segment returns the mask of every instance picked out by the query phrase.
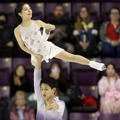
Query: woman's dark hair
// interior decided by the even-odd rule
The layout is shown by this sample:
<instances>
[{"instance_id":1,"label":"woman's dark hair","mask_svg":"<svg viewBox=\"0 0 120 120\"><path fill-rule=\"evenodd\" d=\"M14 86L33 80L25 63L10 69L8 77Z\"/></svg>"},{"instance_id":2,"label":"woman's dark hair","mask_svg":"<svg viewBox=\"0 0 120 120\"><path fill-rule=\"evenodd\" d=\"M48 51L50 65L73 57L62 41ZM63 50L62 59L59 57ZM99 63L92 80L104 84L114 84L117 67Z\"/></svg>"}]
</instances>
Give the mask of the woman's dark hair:
<instances>
[{"instance_id":1,"label":"woman's dark hair","mask_svg":"<svg viewBox=\"0 0 120 120\"><path fill-rule=\"evenodd\" d=\"M56 88L57 90L58 87L57 80L52 79L54 78L49 77L44 79L40 82L40 87L42 84L46 84L50 86L52 88L50 89Z\"/></svg>"},{"instance_id":2,"label":"woman's dark hair","mask_svg":"<svg viewBox=\"0 0 120 120\"><path fill-rule=\"evenodd\" d=\"M27 3L21 3L17 4L17 5L15 9L15 14L16 24L18 25L22 22L22 18L18 15L19 12L20 14L23 8L23 6Z\"/></svg>"},{"instance_id":3,"label":"woman's dark hair","mask_svg":"<svg viewBox=\"0 0 120 120\"><path fill-rule=\"evenodd\" d=\"M110 65L112 65L116 73L117 70L116 65L113 63L109 63L105 66L108 67Z\"/></svg>"},{"instance_id":4,"label":"woman's dark hair","mask_svg":"<svg viewBox=\"0 0 120 120\"><path fill-rule=\"evenodd\" d=\"M114 8L115 9L119 12L120 15L120 10L116 7L112 7L109 11L109 16Z\"/></svg>"},{"instance_id":5,"label":"woman's dark hair","mask_svg":"<svg viewBox=\"0 0 120 120\"><path fill-rule=\"evenodd\" d=\"M15 68L14 75L18 76L16 75L16 71L20 65L21 66L22 66L25 72L24 76L21 76L20 79L22 83L23 84L27 83L29 81L29 77L27 75L27 70L25 66L21 64L20 64Z\"/></svg>"}]
</instances>

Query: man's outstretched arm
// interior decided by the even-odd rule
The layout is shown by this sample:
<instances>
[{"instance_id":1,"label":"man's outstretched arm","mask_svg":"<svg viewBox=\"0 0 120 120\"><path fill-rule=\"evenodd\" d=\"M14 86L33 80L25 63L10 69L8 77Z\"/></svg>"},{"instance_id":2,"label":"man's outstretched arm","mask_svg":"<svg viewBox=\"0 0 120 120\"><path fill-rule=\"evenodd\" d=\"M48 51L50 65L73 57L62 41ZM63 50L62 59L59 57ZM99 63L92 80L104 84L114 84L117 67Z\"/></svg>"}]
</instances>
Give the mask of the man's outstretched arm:
<instances>
[{"instance_id":1,"label":"man's outstretched arm","mask_svg":"<svg viewBox=\"0 0 120 120\"><path fill-rule=\"evenodd\" d=\"M37 62L35 62L31 60L32 65L36 66L35 67L34 72L34 90L37 100L37 104L39 107L42 103L43 104L44 101L42 97L40 85L41 79L41 68L42 56L41 59L36 58L37 60Z\"/></svg>"}]
</instances>

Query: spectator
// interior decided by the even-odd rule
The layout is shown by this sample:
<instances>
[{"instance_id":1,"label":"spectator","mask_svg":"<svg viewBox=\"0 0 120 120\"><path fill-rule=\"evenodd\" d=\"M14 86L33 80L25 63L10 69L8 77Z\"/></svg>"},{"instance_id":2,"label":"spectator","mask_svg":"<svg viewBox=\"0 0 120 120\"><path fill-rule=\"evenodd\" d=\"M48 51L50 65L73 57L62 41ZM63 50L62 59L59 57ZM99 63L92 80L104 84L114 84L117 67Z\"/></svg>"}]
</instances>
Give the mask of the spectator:
<instances>
[{"instance_id":1,"label":"spectator","mask_svg":"<svg viewBox=\"0 0 120 120\"><path fill-rule=\"evenodd\" d=\"M12 57L12 54L9 52L12 51L12 47L13 49L16 44L14 34L13 30L14 32L14 28L6 25L8 20L7 15L6 13L2 12L0 12L0 48L2 51L4 47L4 51L7 50L6 54L1 54L2 58L4 56L8 56L6 57L10 56L9 54L11 54Z\"/></svg>"},{"instance_id":2,"label":"spectator","mask_svg":"<svg viewBox=\"0 0 120 120\"><path fill-rule=\"evenodd\" d=\"M68 51L69 52L73 53L74 51L74 46L71 44L73 43L72 38L72 29L73 31L72 25L68 19L67 21L64 19L65 15L64 7L60 4L59 4L57 5L56 6L54 10L54 19L50 21L50 23L55 25L56 27L55 31L52 32L49 38L50 42L51 41L58 46Z\"/></svg>"},{"instance_id":3,"label":"spectator","mask_svg":"<svg viewBox=\"0 0 120 120\"><path fill-rule=\"evenodd\" d=\"M13 96L14 95L16 91L21 90L25 91L26 92L32 92L32 86L29 79L27 75L27 71L24 65L18 65L15 70L11 83L11 96Z\"/></svg>"},{"instance_id":4,"label":"spectator","mask_svg":"<svg viewBox=\"0 0 120 120\"><path fill-rule=\"evenodd\" d=\"M120 79L117 73L116 72L116 68L114 64L111 63L107 65L108 70L107 68L106 72L107 76L105 77L104 75L99 82L98 86L99 88L99 93L101 97L100 104L100 108L103 113L119 113L120 115Z\"/></svg>"},{"instance_id":5,"label":"spectator","mask_svg":"<svg viewBox=\"0 0 120 120\"><path fill-rule=\"evenodd\" d=\"M61 92L65 93L66 91L69 87L69 82L68 78L65 77L62 73L62 71L60 63L56 61L57 62L52 62L51 66L50 67L50 75L49 76L54 79L58 81L58 86Z\"/></svg>"},{"instance_id":6,"label":"spectator","mask_svg":"<svg viewBox=\"0 0 120 120\"><path fill-rule=\"evenodd\" d=\"M108 22L104 22L101 27L100 30L100 38L102 42L102 52L104 57L120 57L120 21L119 23L120 16L120 12L118 8L112 8L110 11L109 15L110 17L110 21Z\"/></svg>"},{"instance_id":7,"label":"spectator","mask_svg":"<svg viewBox=\"0 0 120 120\"><path fill-rule=\"evenodd\" d=\"M0 94L0 120L9 120L8 113L7 106L3 105L1 102L2 96ZM2 102L4 100L3 98Z\"/></svg>"},{"instance_id":8,"label":"spectator","mask_svg":"<svg viewBox=\"0 0 120 120\"><path fill-rule=\"evenodd\" d=\"M11 108L10 113L10 120L35 120L35 114L34 110L29 107L26 103L26 96L24 92L22 91L17 91L15 97L15 105Z\"/></svg>"},{"instance_id":9,"label":"spectator","mask_svg":"<svg viewBox=\"0 0 120 120\"><path fill-rule=\"evenodd\" d=\"M74 37L75 35L76 43L76 53L87 57L96 57L94 56L98 55L98 49L97 45L98 39L97 41L98 31L98 26L97 22L96 22L92 20L91 19L90 13L89 9L85 6L84 6L80 7L80 8L77 19L75 23L75 30L73 32Z\"/></svg>"}]
</instances>

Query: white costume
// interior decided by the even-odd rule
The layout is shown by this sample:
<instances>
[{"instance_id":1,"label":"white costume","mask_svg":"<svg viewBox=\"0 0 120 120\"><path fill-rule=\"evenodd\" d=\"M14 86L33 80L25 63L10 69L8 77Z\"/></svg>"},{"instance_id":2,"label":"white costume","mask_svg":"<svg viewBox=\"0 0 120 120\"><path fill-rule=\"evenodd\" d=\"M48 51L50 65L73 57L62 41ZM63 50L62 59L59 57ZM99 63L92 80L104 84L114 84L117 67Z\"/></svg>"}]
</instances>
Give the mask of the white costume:
<instances>
[{"instance_id":1,"label":"white costume","mask_svg":"<svg viewBox=\"0 0 120 120\"><path fill-rule=\"evenodd\" d=\"M38 27L34 20L32 20L32 24L28 27L25 27L21 26L21 25L20 23L21 38L24 43L26 47L34 53L42 55L43 57L42 61L45 60L47 62L49 62L49 59L51 59L64 50L65 49L59 48L61 47L56 46L51 42L47 41L47 38L48 40L50 34L46 34L45 29L44 27L43 30L43 34L41 34L41 32ZM106 69L103 63L99 63L92 61L90 61L89 66L95 69L102 71ZM36 56L31 56L32 60L36 62L38 60L34 57Z\"/></svg>"},{"instance_id":2,"label":"white costume","mask_svg":"<svg viewBox=\"0 0 120 120\"><path fill-rule=\"evenodd\" d=\"M38 27L34 20L32 20L32 24L28 27L23 27L20 23L21 38L27 48L33 52L37 54L39 54L43 56L43 60L46 60L44 61L49 62L49 59L51 59L64 50L64 49L61 48L56 46L51 42L47 41L48 37L49 39L49 34L46 34L45 32L45 28L43 28L43 34L41 34L41 32ZM36 60L36 59L33 55L32 58L35 62Z\"/></svg>"}]
</instances>

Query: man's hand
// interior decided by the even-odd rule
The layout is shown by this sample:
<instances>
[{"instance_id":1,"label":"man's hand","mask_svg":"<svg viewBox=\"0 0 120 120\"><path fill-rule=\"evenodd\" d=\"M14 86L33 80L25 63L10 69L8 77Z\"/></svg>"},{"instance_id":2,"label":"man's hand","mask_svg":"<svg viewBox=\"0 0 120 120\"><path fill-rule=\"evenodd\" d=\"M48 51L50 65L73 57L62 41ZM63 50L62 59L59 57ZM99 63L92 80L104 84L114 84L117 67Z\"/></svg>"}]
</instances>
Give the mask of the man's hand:
<instances>
[{"instance_id":1,"label":"man's hand","mask_svg":"<svg viewBox=\"0 0 120 120\"><path fill-rule=\"evenodd\" d=\"M38 57L36 57L37 61L36 62L31 59L31 63L34 67L35 65L35 69L40 69L41 67L42 60L43 56L41 55Z\"/></svg>"},{"instance_id":2,"label":"man's hand","mask_svg":"<svg viewBox=\"0 0 120 120\"><path fill-rule=\"evenodd\" d=\"M50 109L57 110L59 108L59 104L56 104L56 103L52 101L52 103Z\"/></svg>"}]
</instances>

